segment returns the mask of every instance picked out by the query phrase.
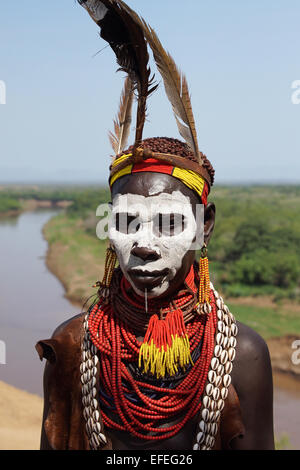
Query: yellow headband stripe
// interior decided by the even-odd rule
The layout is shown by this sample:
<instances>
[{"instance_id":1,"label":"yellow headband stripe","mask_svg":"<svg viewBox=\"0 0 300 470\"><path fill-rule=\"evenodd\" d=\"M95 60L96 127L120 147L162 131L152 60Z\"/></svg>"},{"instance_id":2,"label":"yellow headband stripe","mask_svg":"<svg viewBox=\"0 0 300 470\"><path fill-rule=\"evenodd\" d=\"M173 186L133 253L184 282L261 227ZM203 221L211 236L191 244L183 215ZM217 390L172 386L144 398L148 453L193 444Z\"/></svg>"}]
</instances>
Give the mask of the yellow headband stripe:
<instances>
[{"instance_id":1,"label":"yellow headband stripe","mask_svg":"<svg viewBox=\"0 0 300 470\"><path fill-rule=\"evenodd\" d=\"M113 169L124 161L130 157L132 157L132 154L125 154L118 158L116 158L112 164L112 169Z\"/></svg>"},{"instance_id":2,"label":"yellow headband stripe","mask_svg":"<svg viewBox=\"0 0 300 470\"><path fill-rule=\"evenodd\" d=\"M122 169L118 172L114 174L110 180L110 187L120 178L127 175L132 173L133 167L133 165L129 165ZM119 161L118 163L120 163Z\"/></svg>"},{"instance_id":3,"label":"yellow headband stripe","mask_svg":"<svg viewBox=\"0 0 300 470\"><path fill-rule=\"evenodd\" d=\"M201 176L194 172L190 170L183 169L181 168L175 167L171 175L176 178L185 184L189 188L197 193L200 197L202 196L205 184L205 180ZM110 181L110 187L120 178L127 175L131 174L133 169L134 165L129 165L113 175ZM127 154L126 158L129 156ZM118 160L118 165L120 162Z\"/></svg>"},{"instance_id":4,"label":"yellow headband stripe","mask_svg":"<svg viewBox=\"0 0 300 470\"><path fill-rule=\"evenodd\" d=\"M193 171L175 167L173 172L172 175L173 176L178 179L182 182L188 187L197 193L200 197L202 196L205 184L205 180L199 175Z\"/></svg>"}]
</instances>

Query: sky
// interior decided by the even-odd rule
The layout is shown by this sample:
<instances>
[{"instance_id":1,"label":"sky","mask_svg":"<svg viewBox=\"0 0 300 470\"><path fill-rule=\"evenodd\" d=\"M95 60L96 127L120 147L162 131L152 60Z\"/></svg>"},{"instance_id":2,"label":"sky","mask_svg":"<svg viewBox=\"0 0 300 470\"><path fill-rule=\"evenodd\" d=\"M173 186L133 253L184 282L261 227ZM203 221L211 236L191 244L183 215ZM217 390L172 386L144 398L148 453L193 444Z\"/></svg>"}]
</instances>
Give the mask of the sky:
<instances>
[{"instance_id":1,"label":"sky","mask_svg":"<svg viewBox=\"0 0 300 470\"><path fill-rule=\"evenodd\" d=\"M233 183L300 182L300 4L299 0L163 0L127 0L128 4L137 11L154 27L166 49L170 51L179 67L186 74L190 88L200 147L215 167L217 183ZM0 182L49 182L106 183L112 150L107 137L117 110L124 77L123 73L118 72L113 52L99 36L98 28L85 11L75 0L13 0L2 0L0 8L0 104L0 128ZM144 137L162 136L179 137L175 121L158 72L155 76L160 84L159 91L150 98Z\"/></svg>"}]
</instances>

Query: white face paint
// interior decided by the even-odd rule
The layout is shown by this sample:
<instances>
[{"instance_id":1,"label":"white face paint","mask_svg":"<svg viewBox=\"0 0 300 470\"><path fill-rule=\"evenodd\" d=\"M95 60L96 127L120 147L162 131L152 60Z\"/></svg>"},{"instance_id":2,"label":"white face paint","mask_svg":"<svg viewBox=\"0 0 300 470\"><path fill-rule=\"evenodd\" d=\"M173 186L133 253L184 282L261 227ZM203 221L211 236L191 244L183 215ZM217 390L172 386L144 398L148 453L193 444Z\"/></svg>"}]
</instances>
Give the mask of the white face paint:
<instances>
[{"instance_id":1,"label":"white face paint","mask_svg":"<svg viewBox=\"0 0 300 470\"><path fill-rule=\"evenodd\" d=\"M193 212L190 199L179 191L175 191L171 194L165 193L154 196L146 197L134 194L116 195L113 200L112 215L109 231L109 238L116 251L122 271L138 295L144 296L147 288L149 298L160 296L166 292L182 265L183 258L190 249L196 235L197 225ZM144 259L138 255L138 249L150 249L153 256ZM170 233L170 218L175 220ZM137 253L133 253L136 248Z\"/></svg>"}]
</instances>

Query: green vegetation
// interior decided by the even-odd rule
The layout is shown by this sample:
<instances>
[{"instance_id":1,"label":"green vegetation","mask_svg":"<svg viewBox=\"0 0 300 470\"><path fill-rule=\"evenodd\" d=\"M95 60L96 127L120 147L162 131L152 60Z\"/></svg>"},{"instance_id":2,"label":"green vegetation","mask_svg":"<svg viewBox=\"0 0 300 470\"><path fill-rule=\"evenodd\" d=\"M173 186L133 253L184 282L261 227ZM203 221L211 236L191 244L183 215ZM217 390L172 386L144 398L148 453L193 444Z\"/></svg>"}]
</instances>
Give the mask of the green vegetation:
<instances>
[{"instance_id":1,"label":"green vegetation","mask_svg":"<svg viewBox=\"0 0 300 470\"><path fill-rule=\"evenodd\" d=\"M74 193L72 199L73 203L68 209L68 215L75 217L81 218L83 220L88 218L92 215L96 215L96 210L99 205L110 201L110 194L108 190L103 188L98 188L96 189L82 189Z\"/></svg>"},{"instance_id":2,"label":"green vegetation","mask_svg":"<svg viewBox=\"0 0 300 470\"><path fill-rule=\"evenodd\" d=\"M80 194L86 192L86 187L84 187L73 185L68 186L66 185L30 185L26 186L10 185L5 186L0 186L0 200L4 199L8 197L18 200L24 201L33 199L34 200L41 201L45 200L53 202L64 201L62 200L72 201ZM100 191L95 185L92 189Z\"/></svg>"},{"instance_id":3,"label":"green vegetation","mask_svg":"<svg viewBox=\"0 0 300 470\"><path fill-rule=\"evenodd\" d=\"M255 303L248 305L244 305L237 300L235 303L229 302L227 304L231 312L236 316L237 320L250 326L266 340L271 338L293 334L300 334L300 316L299 314L300 310L290 308L286 305L274 305L274 307L264 306L256 306Z\"/></svg>"},{"instance_id":4,"label":"green vegetation","mask_svg":"<svg viewBox=\"0 0 300 470\"><path fill-rule=\"evenodd\" d=\"M228 295L238 297L245 296L272 295L276 301L286 298L299 301L300 295L300 187L296 186L277 187L269 186L252 186L250 187L216 187L212 192L210 200L216 203L217 211L217 216L215 229L209 249L209 256L214 267L215 281L222 286L223 291Z\"/></svg>"},{"instance_id":5,"label":"green vegetation","mask_svg":"<svg viewBox=\"0 0 300 470\"><path fill-rule=\"evenodd\" d=\"M8 194L1 194L0 192L0 214L9 212L13 211L13 212L21 210L22 205L21 204L18 199Z\"/></svg>"},{"instance_id":6,"label":"green vegetation","mask_svg":"<svg viewBox=\"0 0 300 470\"><path fill-rule=\"evenodd\" d=\"M290 439L288 435L287 434L283 434L276 438L275 441L275 450L292 450L291 444L290 443Z\"/></svg>"}]
</instances>

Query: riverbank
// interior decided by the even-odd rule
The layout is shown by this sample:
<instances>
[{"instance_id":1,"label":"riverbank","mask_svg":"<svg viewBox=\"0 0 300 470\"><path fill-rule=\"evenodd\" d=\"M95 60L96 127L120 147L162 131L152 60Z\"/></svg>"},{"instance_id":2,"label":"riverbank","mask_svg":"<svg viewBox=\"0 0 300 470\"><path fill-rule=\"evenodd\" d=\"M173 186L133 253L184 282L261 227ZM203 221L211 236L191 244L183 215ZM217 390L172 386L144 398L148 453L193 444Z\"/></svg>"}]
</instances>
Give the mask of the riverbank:
<instances>
[{"instance_id":1,"label":"riverbank","mask_svg":"<svg viewBox=\"0 0 300 470\"><path fill-rule=\"evenodd\" d=\"M43 399L37 396L18 389L0 381L0 450L38 450L40 445L40 436L42 420L43 406Z\"/></svg>"},{"instance_id":2,"label":"riverbank","mask_svg":"<svg viewBox=\"0 0 300 470\"><path fill-rule=\"evenodd\" d=\"M29 200L20 200L20 208L13 210L8 210L0 212L0 218L11 218L16 217L25 212L38 210L39 209L48 209L56 208L65 209L70 206L72 202L63 200L54 202L50 200L37 200L31 199Z\"/></svg>"},{"instance_id":3,"label":"riverbank","mask_svg":"<svg viewBox=\"0 0 300 470\"><path fill-rule=\"evenodd\" d=\"M73 303L81 307L88 298L96 293L96 289L92 288L96 281L103 278L106 243L101 241L85 232L83 223L80 219L67 217L63 213L61 215L50 220L43 229L43 234L48 244L48 249L46 259L47 268L59 279L65 290L65 297Z\"/></svg>"}]
</instances>

